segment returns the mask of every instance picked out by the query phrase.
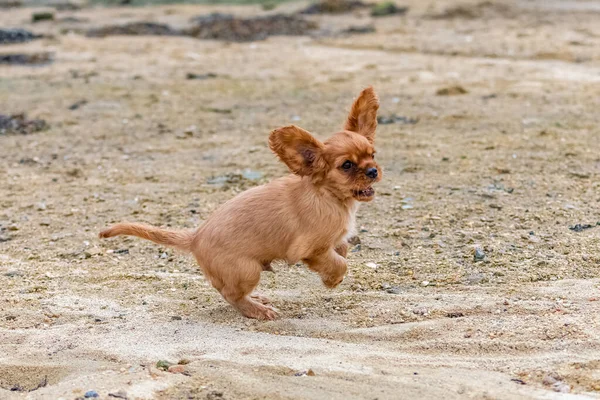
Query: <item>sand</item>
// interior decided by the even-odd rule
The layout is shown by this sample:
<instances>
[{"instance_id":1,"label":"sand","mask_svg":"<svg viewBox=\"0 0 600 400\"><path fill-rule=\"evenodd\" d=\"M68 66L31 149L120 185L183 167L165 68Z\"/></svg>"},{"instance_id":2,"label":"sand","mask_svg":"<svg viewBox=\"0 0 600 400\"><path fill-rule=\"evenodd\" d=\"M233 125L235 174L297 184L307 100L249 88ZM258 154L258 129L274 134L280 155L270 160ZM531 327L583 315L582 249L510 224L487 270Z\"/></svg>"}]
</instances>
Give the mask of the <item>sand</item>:
<instances>
[{"instance_id":1,"label":"sand","mask_svg":"<svg viewBox=\"0 0 600 400\"><path fill-rule=\"evenodd\" d=\"M229 43L182 37L84 37L83 30L125 21L152 21L185 27L191 17L219 10L245 15L263 14L259 7L168 6L60 11L58 17L76 16L88 21L29 23L31 8L0 11L0 26L25 28L55 37L0 48L0 52L52 52L55 62L40 66L0 66L0 114L27 112L28 118L45 118L51 129L26 135L0 135L0 398L74 399L93 389L104 399L121 391L131 399L279 399L600 398L600 190L600 8L595 1L507 1L500 3L446 2L409 1L407 15L372 19L365 10L342 16L310 16L322 29L313 36L273 37L253 43ZM261 322L242 318L207 284L191 257L132 237L98 241L96 232L114 222L128 220L182 228L198 227L221 203L243 190L287 173L267 148L267 135L274 127L295 123L323 138L340 128L352 98L366 85L373 85L381 97L381 115L398 122L379 126L376 155L385 172L375 200L359 209L360 244L349 255L349 274L339 289L327 290L305 266L274 265L275 273L264 272L259 291L271 298L281 314L279 321ZM333 34L347 27L374 24L377 32L351 36ZM184 374L157 370L157 361L184 362ZM275 11L294 12L307 4L286 4ZM216 74L206 79L186 80L187 73ZM587 230L571 230L576 224L591 225Z\"/></svg>"}]
</instances>

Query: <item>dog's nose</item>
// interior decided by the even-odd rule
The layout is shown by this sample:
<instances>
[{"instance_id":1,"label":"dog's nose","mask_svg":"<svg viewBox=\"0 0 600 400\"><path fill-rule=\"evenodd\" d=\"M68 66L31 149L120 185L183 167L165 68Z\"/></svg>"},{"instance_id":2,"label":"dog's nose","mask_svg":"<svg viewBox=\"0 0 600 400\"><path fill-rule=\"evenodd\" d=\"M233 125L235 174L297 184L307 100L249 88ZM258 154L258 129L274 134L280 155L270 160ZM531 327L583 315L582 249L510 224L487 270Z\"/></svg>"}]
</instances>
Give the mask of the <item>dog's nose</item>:
<instances>
[{"instance_id":1,"label":"dog's nose","mask_svg":"<svg viewBox=\"0 0 600 400\"><path fill-rule=\"evenodd\" d=\"M378 174L378 172L377 168L368 168L365 173L369 178L373 179L377 178Z\"/></svg>"}]
</instances>

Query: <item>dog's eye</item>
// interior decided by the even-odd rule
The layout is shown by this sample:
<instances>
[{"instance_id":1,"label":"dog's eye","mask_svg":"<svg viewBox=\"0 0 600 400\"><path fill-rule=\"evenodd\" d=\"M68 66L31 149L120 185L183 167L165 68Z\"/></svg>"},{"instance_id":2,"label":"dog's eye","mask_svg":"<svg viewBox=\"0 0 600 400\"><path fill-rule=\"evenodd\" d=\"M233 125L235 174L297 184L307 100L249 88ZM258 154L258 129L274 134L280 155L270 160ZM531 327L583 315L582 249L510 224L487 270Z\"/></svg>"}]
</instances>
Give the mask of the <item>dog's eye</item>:
<instances>
[{"instance_id":1,"label":"dog's eye","mask_svg":"<svg viewBox=\"0 0 600 400\"><path fill-rule=\"evenodd\" d=\"M354 165L354 163L348 160L342 164L342 169L347 170L351 169Z\"/></svg>"},{"instance_id":2,"label":"dog's eye","mask_svg":"<svg viewBox=\"0 0 600 400\"><path fill-rule=\"evenodd\" d=\"M375 153L374 153L371 155L372 159L375 159Z\"/></svg>"}]
</instances>

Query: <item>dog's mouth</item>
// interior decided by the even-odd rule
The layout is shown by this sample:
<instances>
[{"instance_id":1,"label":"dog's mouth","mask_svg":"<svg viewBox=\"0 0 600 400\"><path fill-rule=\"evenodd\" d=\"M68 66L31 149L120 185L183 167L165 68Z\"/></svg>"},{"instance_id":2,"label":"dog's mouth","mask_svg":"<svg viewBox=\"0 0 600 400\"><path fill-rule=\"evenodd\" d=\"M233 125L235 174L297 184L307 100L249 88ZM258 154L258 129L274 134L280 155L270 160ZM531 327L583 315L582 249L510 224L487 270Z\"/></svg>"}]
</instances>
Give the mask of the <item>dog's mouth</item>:
<instances>
[{"instance_id":1,"label":"dog's mouth","mask_svg":"<svg viewBox=\"0 0 600 400\"><path fill-rule=\"evenodd\" d=\"M367 201L371 200L374 196L375 195L375 191L372 186L359 190L354 190L353 193L353 197L358 200L361 201Z\"/></svg>"}]
</instances>

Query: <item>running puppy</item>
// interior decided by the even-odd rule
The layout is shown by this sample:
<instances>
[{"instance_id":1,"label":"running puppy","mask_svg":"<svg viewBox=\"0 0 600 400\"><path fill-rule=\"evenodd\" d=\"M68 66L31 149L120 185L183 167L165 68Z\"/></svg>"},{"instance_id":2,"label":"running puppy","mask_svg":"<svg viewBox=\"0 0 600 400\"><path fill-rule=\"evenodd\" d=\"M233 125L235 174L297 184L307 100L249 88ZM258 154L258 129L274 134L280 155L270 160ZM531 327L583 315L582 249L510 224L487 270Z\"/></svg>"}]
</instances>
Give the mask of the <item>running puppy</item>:
<instances>
[{"instance_id":1,"label":"running puppy","mask_svg":"<svg viewBox=\"0 0 600 400\"><path fill-rule=\"evenodd\" d=\"M270 269L271 261L284 260L291 264L302 261L319 274L326 287L333 288L341 283L347 271L346 257L348 248L346 238L353 234L355 214L359 202L371 201L375 194L372 184L381 180L382 172L374 158L374 142L377 124L378 99L372 87L363 90L353 104L343 130L323 142L297 126L287 126L272 131L269 138L269 147L290 170L293 174L246 191L225 203L196 231L173 231L136 223L120 223L99 233L100 239L121 235L131 235L193 253L205 276L227 301L247 317L268 320L276 319L277 313L265 297L252 293L259 282L261 271Z\"/></svg>"}]
</instances>

